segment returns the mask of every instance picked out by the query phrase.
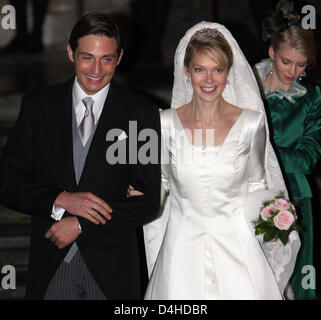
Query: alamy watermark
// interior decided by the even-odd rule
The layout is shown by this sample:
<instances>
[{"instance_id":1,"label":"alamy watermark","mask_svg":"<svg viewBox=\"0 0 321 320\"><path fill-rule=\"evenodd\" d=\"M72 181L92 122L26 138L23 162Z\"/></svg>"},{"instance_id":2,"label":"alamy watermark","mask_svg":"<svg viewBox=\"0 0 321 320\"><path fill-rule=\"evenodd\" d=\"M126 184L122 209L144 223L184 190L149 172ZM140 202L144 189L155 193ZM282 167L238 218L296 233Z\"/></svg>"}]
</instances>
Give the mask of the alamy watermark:
<instances>
[{"instance_id":1,"label":"alamy watermark","mask_svg":"<svg viewBox=\"0 0 321 320\"><path fill-rule=\"evenodd\" d=\"M159 144L162 138L162 144L165 149L169 146L170 150L172 145L179 144L176 156L181 163L188 164L193 164L192 149L195 145L205 147L215 145L215 140L214 129L207 129L203 131L202 129L196 129L192 130L188 129L163 129L160 138L156 130L149 128L144 128L138 132L136 121L129 121L128 134L120 128L114 128L108 131L106 135L106 142L113 142L107 147L106 154L106 160L109 165L122 164L140 164L144 165L149 164L170 164L172 160L169 152L165 150L161 153L161 158L159 152L160 151ZM213 154L213 157L208 162L208 166L212 165L216 154Z\"/></svg>"},{"instance_id":2,"label":"alamy watermark","mask_svg":"<svg viewBox=\"0 0 321 320\"><path fill-rule=\"evenodd\" d=\"M2 7L1 11L2 15L4 15L1 19L1 25L3 29L7 30L12 29L16 29L16 11L14 6L10 5L6 5ZM301 24L302 28L307 29L316 29L316 10L314 6L310 5L304 5L301 10L301 14L303 14Z\"/></svg>"},{"instance_id":3,"label":"alamy watermark","mask_svg":"<svg viewBox=\"0 0 321 320\"><path fill-rule=\"evenodd\" d=\"M1 16L1 27L6 30L12 29L16 29L16 11L14 6L10 5L6 5L2 7L1 12L3 16Z\"/></svg>"},{"instance_id":4,"label":"alamy watermark","mask_svg":"<svg viewBox=\"0 0 321 320\"><path fill-rule=\"evenodd\" d=\"M10 265L4 265L1 269L2 278L1 283L1 288L6 290L11 289L16 289L16 270L14 266Z\"/></svg>"},{"instance_id":5,"label":"alamy watermark","mask_svg":"<svg viewBox=\"0 0 321 320\"><path fill-rule=\"evenodd\" d=\"M304 14L306 14L302 17L301 24L302 28L305 29L316 29L316 11L314 6L310 5L306 5L302 7L301 13Z\"/></svg>"},{"instance_id":6,"label":"alamy watermark","mask_svg":"<svg viewBox=\"0 0 321 320\"><path fill-rule=\"evenodd\" d=\"M303 265L301 272L302 274L306 274L302 279L301 284L302 288L306 290L310 289L315 290L316 288L316 272L314 266L310 265L305 265L304 267Z\"/></svg>"}]
</instances>

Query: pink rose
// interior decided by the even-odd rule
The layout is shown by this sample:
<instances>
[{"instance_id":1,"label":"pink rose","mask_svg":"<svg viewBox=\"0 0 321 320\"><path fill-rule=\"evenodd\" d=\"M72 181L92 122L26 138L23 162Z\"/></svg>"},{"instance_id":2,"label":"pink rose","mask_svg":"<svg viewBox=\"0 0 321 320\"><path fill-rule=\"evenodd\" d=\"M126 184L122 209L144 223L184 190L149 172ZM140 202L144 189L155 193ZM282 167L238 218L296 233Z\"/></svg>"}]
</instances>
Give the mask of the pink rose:
<instances>
[{"instance_id":1,"label":"pink rose","mask_svg":"<svg viewBox=\"0 0 321 320\"><path fill-rule=\"evenodd\" d=\"M286 210L282 210L284 211L280 211L273 219L274 225L280 230L288 230L295 220L295 218L292 213Z\"/></svg>"},{"instance_id":2,"label":"pink rose","mask_svg":"<svg viewBox=\"0 0 321 320\"><path fill-rule=\"evenodd\" d=\"M275 202L276 207L280 210L284 210L289 208L290 206L288 201L284 199L276 199Z\"/></svg>"},{"instance_id":3,"label":"pink rose","mask_svg":"<svg viewBox=\"0 0 321 320\"><path fill-rule=\"evenodd\" d=\"M264 221L267 221L267 218L271 216L275 209L275 206L272 204L271 204L267 206L262 209L260 213L261 216Z\"/></svg>"}]
</instances>

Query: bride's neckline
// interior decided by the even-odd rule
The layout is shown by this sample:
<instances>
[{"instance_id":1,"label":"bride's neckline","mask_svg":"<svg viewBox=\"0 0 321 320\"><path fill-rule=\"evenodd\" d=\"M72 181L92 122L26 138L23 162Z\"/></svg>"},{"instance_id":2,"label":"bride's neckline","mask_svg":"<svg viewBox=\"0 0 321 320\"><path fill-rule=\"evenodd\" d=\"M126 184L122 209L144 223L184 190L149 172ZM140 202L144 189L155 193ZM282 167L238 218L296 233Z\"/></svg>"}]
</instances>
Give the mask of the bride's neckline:
<instances>
[{"instance_id":1,"label":"bride's neckline","mask_svg":"<svg viewBox=\"0 0 321 320\"><path fill-rule=\"evenodd\" d=\"M223 144L222 142L222 144L212 145L208 145L204 144L200 145L192 144L191 145L194 149L203 151L208 150L215 150L220 148Z\"/></svg>"},{"instance_id":2,"label":"bride's neckline","mask_svg":"<svg viewBox=\"0 0 321 320\"><path fill-rule=\"evenodd\" d=\"M213 145L206 145L205 144L206 148L213 147L222 147L225 143L225 142L229 137L234 128L237 124L244 113L245 109L243 109L240 113L235 121L228 132L223 141L221 144ZM178 114L177 109L174 109L174 112L177 118L179 124L182 130L185 132L186 129L184 128L180 118ZM202 147L205 145L196 145L191 143L186 135L186 133L184 136L190 146L195 147Z\"/></svg>"}]
</instances>

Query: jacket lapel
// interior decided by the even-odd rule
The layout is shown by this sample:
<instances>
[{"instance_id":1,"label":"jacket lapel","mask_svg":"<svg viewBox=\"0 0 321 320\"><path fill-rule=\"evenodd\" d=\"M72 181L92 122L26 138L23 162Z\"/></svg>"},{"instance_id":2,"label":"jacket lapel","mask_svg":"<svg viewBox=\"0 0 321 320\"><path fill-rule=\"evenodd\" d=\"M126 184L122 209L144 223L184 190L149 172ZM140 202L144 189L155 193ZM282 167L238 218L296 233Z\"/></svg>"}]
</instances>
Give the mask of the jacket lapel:
<instances>
[{"instance_id":1,"label":"jacket lapel","mask_svg":"<svg viewBox=\"0 0 321 320\"><path fill-rule=\"evenodd\" d=\"M98 123L88 153L83 171L78 186L80 190L85 190L95 178L102 168L106 167L107 162L106 159L106 151L109 146L115 142L112 141L106 141L107 132L111 129L116 128L121 128L123 123L122 121L127 114L125 110L124 105L120 103L121 95L120 89L112 82ZM128 119L126 123L128 126Z\"/></svg>"},{"instance_id":2,"label":"jacket lapel","mask_svg":"<svg viewBox=\"0 0 321 320\"><path fill-rule=\"evenodd\" d=\"M73 162L72 124L72 94L73 78L63 87L59 95L56 96L50 103L51 106L46 114L47 118L47 133L49 137L49 143L52 149L52 153L61 176L60 181L63 181L62 188L66 188L67 190L72 192L77 190Z\"/></svg>"}]
</instances>

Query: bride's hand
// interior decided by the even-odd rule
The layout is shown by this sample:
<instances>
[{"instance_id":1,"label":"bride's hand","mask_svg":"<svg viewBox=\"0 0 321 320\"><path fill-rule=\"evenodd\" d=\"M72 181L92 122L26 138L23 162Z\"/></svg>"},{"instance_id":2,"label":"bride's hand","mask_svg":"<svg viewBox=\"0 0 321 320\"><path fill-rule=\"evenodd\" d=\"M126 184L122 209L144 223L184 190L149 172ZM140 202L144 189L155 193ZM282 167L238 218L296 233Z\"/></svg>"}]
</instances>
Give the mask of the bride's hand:
<instances>
[{"instance_id":1,"label":"bride's hand","mask_svg":"<svg viewBox=\"0 0 321 320\"><path fill-rule=\"evenodd\" d=\"M127 197L138 196L140 196L145 195L143 193L138 190L135 190L130 184L129 187L127 191Z\"/></svg>"}]
</instances>

